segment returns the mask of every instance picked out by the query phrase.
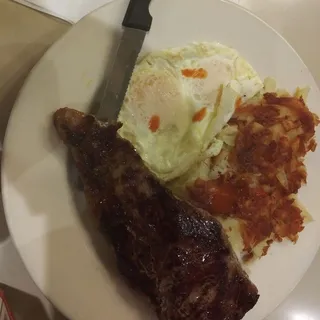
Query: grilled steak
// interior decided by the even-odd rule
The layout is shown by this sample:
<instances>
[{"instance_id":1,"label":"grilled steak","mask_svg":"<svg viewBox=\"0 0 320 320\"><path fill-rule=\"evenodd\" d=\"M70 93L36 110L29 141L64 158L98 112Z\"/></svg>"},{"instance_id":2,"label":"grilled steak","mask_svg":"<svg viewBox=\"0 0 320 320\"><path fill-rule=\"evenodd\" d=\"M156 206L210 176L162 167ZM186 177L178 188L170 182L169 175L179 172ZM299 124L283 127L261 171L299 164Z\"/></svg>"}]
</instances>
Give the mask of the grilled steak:
<instances>
[{"instance_id":1,"label":"grilled steak","mask_svg":"<svg viewBox=\"0 0 320 320\"><path fill-rule=\"evenodd\" d=\"M118 123L109 124L98 121L92 116L68 108L58 109L54 115L54 123L60 137L71 150L73 157L82 179L87 200L103 232L114 247L119 270L127 279L130 285L148 296L161 320L232 320L241 319L256 303L259 297L256 286L250 281L237 260L219 222L205 211L177 198L166 188L157 179L148 169L130 143L119 136L117 131L122 125Z\"/></svg>"}]
</instances>

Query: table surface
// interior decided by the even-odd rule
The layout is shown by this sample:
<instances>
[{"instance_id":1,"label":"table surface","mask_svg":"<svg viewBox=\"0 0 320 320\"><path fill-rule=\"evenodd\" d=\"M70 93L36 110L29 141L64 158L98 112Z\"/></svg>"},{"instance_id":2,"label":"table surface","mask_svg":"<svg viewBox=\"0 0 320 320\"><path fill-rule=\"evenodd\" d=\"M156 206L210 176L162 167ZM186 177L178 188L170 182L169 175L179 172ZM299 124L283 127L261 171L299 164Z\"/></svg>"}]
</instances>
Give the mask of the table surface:
<instances>
[{"instance_id":1,"label":"table surface","mask_svg":"<svg viewBox=\"0 0 320 320\"><path fill-rule=\"evenodd\" d=\"M55 41L70 28L69 24L17 4L9 0L0 0L0 142L2 142L8 118L16 96L30 70L48 48ZM305 62L320 86L320 24L320 0L232 0L249 9L268 23L287 39L300 55ZM32 281L10 239L1 207L0 208L0 287L6 286L9 298L18 320L39 319L65 319L59 313L52 308ZM312 265L300 283L292 293L272 314L268 316L266 320L315 320L320 319L320 278L317 273L320 268L320 253L318 253Z\"/></svg>"}]
</instances>

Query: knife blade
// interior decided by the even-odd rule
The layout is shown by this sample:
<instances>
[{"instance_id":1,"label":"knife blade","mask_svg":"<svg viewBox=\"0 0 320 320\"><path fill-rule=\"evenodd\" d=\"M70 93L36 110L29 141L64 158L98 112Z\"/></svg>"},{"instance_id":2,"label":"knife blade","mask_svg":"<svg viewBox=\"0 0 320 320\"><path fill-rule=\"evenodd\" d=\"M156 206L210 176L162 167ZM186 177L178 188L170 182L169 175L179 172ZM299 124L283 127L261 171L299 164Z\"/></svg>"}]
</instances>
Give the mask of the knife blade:
<instances>
[{"instance_id":1,"label":"knife blade","mask_svg":"<svg viewBox=\"0 0 320 320\"><path fill-rule=\"evenodd\" d=\"M152 22L152 17L149 12L149 7L151 0L130 0L127 10L122 23L123 29L122 35L120 40L115 59L112 66L107 82L103 97L101 101L99 109L97 110L96 117L101 120L117 120L118 115L122 106L126 93L137 59L142 47L146 35L150 30Z\"/></svg>"}]
</instances>

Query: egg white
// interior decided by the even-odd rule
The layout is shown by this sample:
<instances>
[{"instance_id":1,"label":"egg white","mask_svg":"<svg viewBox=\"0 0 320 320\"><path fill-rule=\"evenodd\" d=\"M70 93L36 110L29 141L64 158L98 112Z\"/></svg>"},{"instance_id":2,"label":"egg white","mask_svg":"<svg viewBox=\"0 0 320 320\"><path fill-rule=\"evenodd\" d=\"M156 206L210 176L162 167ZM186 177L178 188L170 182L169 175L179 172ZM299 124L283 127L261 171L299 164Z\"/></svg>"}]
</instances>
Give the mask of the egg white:
<instances>
[{"instance_id":1,"label":"egg white","mask_svg":"<svg viewBox=\"0 0 320 320\"><path fill-rule=\"evenodd\" d=\"M169 181L185 173L197 161L219 154L223 143L216 137L231 117L235 109L239 97L244 101L249 99L262 89L263 83L250 64L240 57L237 51L217 43L196 43L180 48L174 48L148 54L139 63L134 70L124 103L118 119L124 124L119 133L125 138L130 140L149 168L162 180ZM205 70L206 77L186 77L183 70ZM153 131L150 127L150 119L154 116L158 117L160 126ZM201 110L206 110L200 121L195 121L195 117Z\"/></svg>"}]
</instances>

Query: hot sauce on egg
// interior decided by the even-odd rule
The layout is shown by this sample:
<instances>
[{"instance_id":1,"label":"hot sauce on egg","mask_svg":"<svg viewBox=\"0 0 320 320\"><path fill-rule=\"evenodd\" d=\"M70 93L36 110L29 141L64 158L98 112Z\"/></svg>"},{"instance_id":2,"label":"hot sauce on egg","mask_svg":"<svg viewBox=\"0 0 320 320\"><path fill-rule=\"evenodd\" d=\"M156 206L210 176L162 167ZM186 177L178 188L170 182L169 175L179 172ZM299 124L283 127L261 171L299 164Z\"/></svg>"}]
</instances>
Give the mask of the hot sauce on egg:
<instances>
[{"instance_id":1,"label":"hot sauce on egg","mask_svg":"<svg viewBox=\"0 0 320 320\"><path fill-rule=\"evenodd\" d=\"M192 120L194 122L199 122L204 119L205 115L206 115L207 109L208 108L204 107L203 108L196 112L193 117Z\"/></svg>"},{"instance_id":2,"label":"hot sauce on egg","mask_svg":"<svg viewBox=\"0 0 320 320\"><path fill-rule=\"evenodd\" d=\"M235 107L236 109L240 107L242 103L242 101L241 97L238 97L235 103Z\"/></svg>"},{"instance_id":3,"label":"hot sauce on egg","mask_svg":"<svg viewBox=\"0 0 320 320\"><path fill-rule=\"evenodd\" d=\"M160 123L160 117L158 115L154 115L150 118L149 123L149 129L152 131L150 132L155 132L159 129Z\"/></svg>"},{"instance_id":4,"label":"hot sauce on egg","mask_svg":"<svg viewBox=\"0 0 320 320\"><path fill-rule=\"evenodd\" d=\"M207 77L208 76L208 72L206 70L202 68L197 68L199 69L185 69L181 70L183 76L190 78L194 78L203 79Z\"/></svg>"}]
</instances>

